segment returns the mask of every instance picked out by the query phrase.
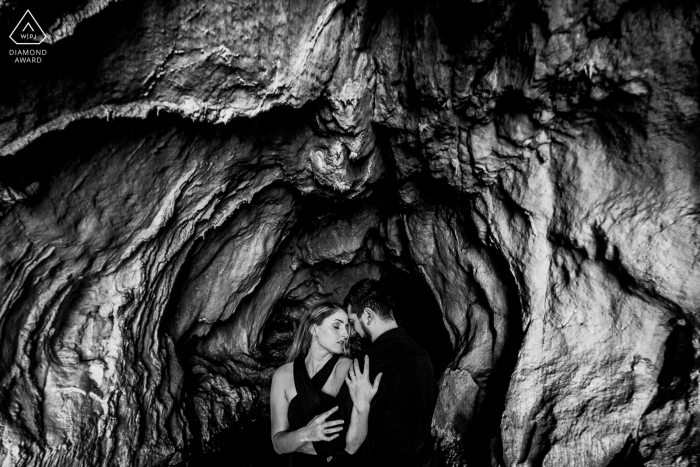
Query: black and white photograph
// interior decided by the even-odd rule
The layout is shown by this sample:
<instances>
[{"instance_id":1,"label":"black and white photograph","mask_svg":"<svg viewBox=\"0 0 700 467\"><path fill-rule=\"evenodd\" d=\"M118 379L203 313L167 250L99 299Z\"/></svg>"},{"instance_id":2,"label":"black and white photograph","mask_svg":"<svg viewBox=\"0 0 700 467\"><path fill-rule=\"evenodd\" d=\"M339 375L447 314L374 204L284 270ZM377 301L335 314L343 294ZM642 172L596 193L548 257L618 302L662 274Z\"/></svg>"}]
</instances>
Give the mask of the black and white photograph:
<instances>
[{"instance_id":1,"label":"black and white photograph","mask_svg":"<svg viewBox=\"0 0 700 467\"><path fill-rule=\"evenodd\" d=\"M0 387L0 467L700 467L700 0L0 0Z\"/></svg>"}]
</instances>

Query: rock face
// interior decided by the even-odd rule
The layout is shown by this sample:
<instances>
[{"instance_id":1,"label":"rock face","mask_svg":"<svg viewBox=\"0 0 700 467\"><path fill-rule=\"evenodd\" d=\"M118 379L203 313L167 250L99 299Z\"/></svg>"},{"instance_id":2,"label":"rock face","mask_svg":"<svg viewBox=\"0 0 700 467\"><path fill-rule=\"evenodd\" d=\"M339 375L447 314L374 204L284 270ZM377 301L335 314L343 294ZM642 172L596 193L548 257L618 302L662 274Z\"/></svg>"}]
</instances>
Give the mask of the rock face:
<instances>
[{"instance_id":1,"label":"rock face","mask_svg":"<svg viewBox=\"0 0 700 467\"><path fill-rule=\"evenodd\" d=\"M429 350L439 374L440 396L432 424L438 447L434 465L503 466L698 466L700 459L700 9L694 1L651 2L548 0L423 1L184 2L86 0L56 4L34 12L49 36L45 62L33 68L17 64L3 68L0 108L0 466L125 466L186 465L227 448L234 465L268 465L284 461L270 451L268 409L270 374L282 363L299 313L320 300L341 300L354 282L366 276L386 280L401 299L398 312L408 330ZM0 23L9 33L23 12L18 0L0 3Z\"/></svg>"}]
</instances>

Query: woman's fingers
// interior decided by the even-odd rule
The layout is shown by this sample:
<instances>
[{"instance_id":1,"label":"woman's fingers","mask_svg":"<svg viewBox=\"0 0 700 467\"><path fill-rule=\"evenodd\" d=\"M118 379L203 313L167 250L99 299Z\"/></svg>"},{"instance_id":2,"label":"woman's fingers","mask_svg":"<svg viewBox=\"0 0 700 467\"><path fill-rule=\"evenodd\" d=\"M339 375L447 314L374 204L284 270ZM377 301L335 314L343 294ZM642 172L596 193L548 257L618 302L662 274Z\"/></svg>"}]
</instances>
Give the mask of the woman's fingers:
<instances>
[{"instance_id":1,"label":"woman's fingers","mask_svg":"<svg viewBox=\"0 0 700 467\"><path fill-rule=\"evenodd\" d=\"M350 372L353 378L355 378L358 376L359 370L358 363L357 359L353 359L353 363L350 368Z\"/></svg>"},{"instance_id":2,"label":"woman's fingers","mask_svg":"<svg viewBox=\"0 0 700 467\"><path fill-rule=\"evenodd\" d=\"M362 375L362 372L360 370L359 366L359 362L357 359L353 359L353 369L356 376L358 376Z\"/></svg>"},{"instance_id":3,"label":"woman's fingers","mask_svg":"<svg viewBox=\"0 0 700 467\"><path fill-rule=\"evenodd\" d=\"M365 355L365 359L364 366L365 373L368 377L369 375L369 359L368 355Z\"/></svg>"},{"instance_id":4,"label":"woman's fingers","mask_svg":"<svg viewBox=\"0 0 700 467\"><path fill-rule=\"evenodd\" d=\"M337 410L338 410L338 406L336 406L331 409L321 414L318 419L324 421L325 421L325 419Z\"/></svg>"},{"instance_id":5,"label":"woman's fingers","mask_svg":"<svg viewBox=\"0 0 700 467\"><path fill-rule=\"evenodd\" d=\"M328 435L342 431L343 427L341 426L339 427L325 428L322 432L326 435Z\"/></svg>"},{"instance_id":6,"label":"woman's fingers","mask_svg":"<svg viewBox=\"0 0 700 467\"><path fill-rule=\"evenodd\" d=\"M375 393L378 389L381 378L383 373L379 373L375 378L374 383L372 384L372 388Z\"/></svg>"},{"instance_id":7,"label":"woman's fingers","mask_svg":"<svg viewBox=\"0 0 700 467\"><path fill-rule=\"evenodd\" d=\"M340 425L344 423L344 420L342 419L338 420L335 420L326 422L321 425L324 429L336 426L336 425Z\"/></svg>"}]
</instances>

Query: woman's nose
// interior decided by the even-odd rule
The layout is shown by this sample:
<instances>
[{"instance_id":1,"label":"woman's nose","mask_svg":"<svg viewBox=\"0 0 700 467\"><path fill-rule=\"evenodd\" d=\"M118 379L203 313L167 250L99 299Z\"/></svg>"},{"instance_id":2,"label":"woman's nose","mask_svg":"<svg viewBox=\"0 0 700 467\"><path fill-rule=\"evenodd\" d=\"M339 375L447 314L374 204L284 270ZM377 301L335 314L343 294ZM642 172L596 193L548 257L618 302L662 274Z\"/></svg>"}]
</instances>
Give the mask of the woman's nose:
<instances>
[{"instance_id":1,"label":"woman's nose","mask_svg":"<svg viewBox=\"0 0 700 467\"><path fill-rule=\"evenodd\" d=\"M343 328L341 328L341 337L346 338L348 338L349 335L347 329Z\"/></svg>"}]
</instances>

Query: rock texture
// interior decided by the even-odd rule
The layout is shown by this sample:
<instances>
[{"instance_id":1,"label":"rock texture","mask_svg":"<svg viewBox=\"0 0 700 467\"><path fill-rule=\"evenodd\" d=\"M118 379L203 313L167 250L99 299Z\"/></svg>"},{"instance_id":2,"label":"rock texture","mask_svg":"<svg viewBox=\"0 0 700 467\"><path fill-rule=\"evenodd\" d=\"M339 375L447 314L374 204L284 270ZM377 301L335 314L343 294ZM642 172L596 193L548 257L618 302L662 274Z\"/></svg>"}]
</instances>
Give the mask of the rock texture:
<instances>
[{"instance_id":1,"label":"rock texture","mask_svg":"<svg viewBox=\"0 0 700 467\"><path fill-rule=\"evenodd\" d=\"M182 2L86 0L56 3L34 12L50 37L44 64L5 66L0 81L0 291L0 466L111 466L193 465L203 456L228 449L228 463L265 466L280 459L269 451L267 410L270 375L283 360L298 314L320 300L340 300L355 281L368 276L387 280L401 298L403 323L429 350L440 373L440 396L432 425L438 448L436 465L501 466L700 466L700 9L694 1L554 0L414 1ZM19 1L0 2L0 25L9 32L24 11Z\"/></svg>"}]
</instances>

